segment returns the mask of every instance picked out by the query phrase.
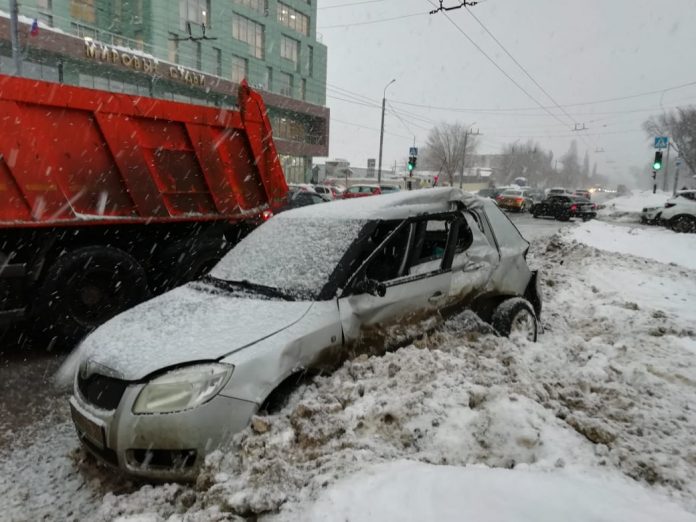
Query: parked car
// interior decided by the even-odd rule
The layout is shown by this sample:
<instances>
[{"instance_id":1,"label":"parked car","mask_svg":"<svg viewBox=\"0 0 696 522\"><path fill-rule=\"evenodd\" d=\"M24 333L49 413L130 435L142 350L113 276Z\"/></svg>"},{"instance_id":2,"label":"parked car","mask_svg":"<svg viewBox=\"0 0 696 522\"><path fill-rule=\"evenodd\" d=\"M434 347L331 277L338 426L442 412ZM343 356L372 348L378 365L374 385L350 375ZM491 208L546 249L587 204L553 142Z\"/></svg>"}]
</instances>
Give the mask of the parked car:
<instances>
[{"instance_id":1,"label":"parked car","mask_svg":"<svg viewBox=\"0 0 696 522\"><path fill-rule=\"evenodd\" d=\"M282 210L283 211L300 207L324 203L333 201L332 199L326 195L307 190L293 190L289 190L288 203Z\"/></svg>"},{"instance_id":2,"label":"parked car","mask_svg":"<svg viewBox=\"0 0 696 522\"><path fill-rule=\"evenodd\" d=\"M534 218L545 217L550 217L562 221L568 221L572 218L580 218L586 221L596 217L596 210L593 203L586 199L568 195L552 195L542 202L535 205L531 208L531 212Z\"/></svg>"},{"instance_id":3,"label":"parked car","mask_svg":"<svg viewBox=\"0 0 696 522\"><path fill-rule=\"evenodd\" d=\"M545 194L546 192L546 197L549 197L555 195L573 195L573 193L569 190L565 188L561 187L556 187L552 188L546 189Z\"/></svg>"},{"instance_id":4,"label":"parked car","mask_svg":"<svg viewBox=\"0 0 696 522\"><path fill-rule=\"evenodd\" d=\"M545 199L546 195L545 196L545 191L542 189L530 188L532 189L528 189L528 193L534 204L539 203Z\"/></svg>"},{"instance_id":5,"label":"parked car","mask_svg":"<svg viewBox=\"0 0 696 522\"><path fill-rule=\"evenodd\" d=\"M591 192L588 190L580 189L576 189L573 195L584 198L588 200L591 200Z\"/></svg>"},{"instance_id":6,"label":"parked car","mask_svg":"<svg viewBox=\"0 0 696 522\"><path fill-rule=\"evenodd\" d=\"M342 195L342 199L348 199L364 197L378 195L382 193L380 187L376 185L355 185L348 188Z\"/></svg>"},{"instance_id":7,"label":"parked car","mask_svg":"<svg viewBox=\"0 0 696 522\"><path fill-rule=\"evenodd\" d=\"M397 185L380 185L379 187L382 194L388 194L398 192L401 190L401 187Z\"/></svg>"},{"instance_id":8,"label":"parked car","mask_svg":"<svg viewBox=\"0 0 696 522\"><path fill-rule=\"evenodd\" d=\"M527 190L517 190L509 189L497 196L496 199L498 206L503 209L510 210L514 210L520 212L524 212L528 210L533 206L534 202L531 196Z\"/></svg>"},{"instance_id":9,"label":"parked car","mask_svg":"<svg viewBox=\"0 0 696 522\"><path fill-rule=\"evenodd\" d=\"M81 348L70 409L81 443L101 460L133 475L160 480L194 479L206 455L230 436L246 427L252 416L302 374L332 370L352 355L379 353L409 341L406 331L416 335L469 307L503 335L514 335L535 342L542 305L537 274L525 262L529 246L509 219L491 202L452 188L435 188L293 210L275 216L249 234L203 279L187 284L117 316L86 338Z\"/></svg>"},{"instance_id":10,"label":"parked car","mask_svg":"<svg viewBox=\"0 0 696 522\"><path fill-rule=\"evenodd\" d=\"M664 224L676 232L696 232L696 190L685 190L679 192L665 203L664 207L643 208L641 218L641 222L651 224Z\"/></svg>"},{"instance_id":11,"label":"parked car","mask_svg":"<svg viewBox=\"0 0 696 522\"><path fill-rule=\"evenodd\" d=\"M485 189L480 189L477 193L478 197L486 198L495 199L495 196L497 196L495 188L483 188Z\"/></svg>"},{"instance_id":12,"label":"parked car","mask_svg":"<svg viewBox=\"0 0 696 522\"><path fill-rule=\"evenodd\" d=\"M330 199L334 199L334 191L333 191L331 186L325 185L314 185L313 188L316 193L327 197Z\"/></svg>"}]
</instances>

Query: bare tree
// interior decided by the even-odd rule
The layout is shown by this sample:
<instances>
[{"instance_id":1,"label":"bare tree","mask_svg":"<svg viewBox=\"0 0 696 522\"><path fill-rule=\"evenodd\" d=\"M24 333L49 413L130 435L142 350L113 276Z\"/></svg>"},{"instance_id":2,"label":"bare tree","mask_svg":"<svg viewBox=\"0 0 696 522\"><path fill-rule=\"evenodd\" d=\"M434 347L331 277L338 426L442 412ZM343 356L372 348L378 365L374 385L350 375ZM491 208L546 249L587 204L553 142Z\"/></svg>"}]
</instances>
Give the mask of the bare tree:
<instances>
[{"instance_id":1,"label":"bare tree","mask_svg":"<svg viewBox=\"0 0 696 522\"><path fill-rule=\"evenodd\" d=\"M500 166L500 171L497 176L498 180L504 184L510 184L515 178L524 177L528 179L529 183L535 186L546 184L553 174L553 166L552 168L553 155L552 151L546 152L536 143L530 140L525 144L518 144L517 142L503 146L502 153L502 160Z\"/></svg>"},{"instance_id":2,"label":"bare tree","mask_svg":"<svg viewBox=\"0 0 696 522\"><path fill-rule=\"evenodd\" d=\"M443 122L432 128L428 135L423 154L423 163L427 168L439 171L445 174L450 185L454 185L454 177L456 173L463 173L467 156L474 155L477 145L475 136L467 135L469 127L461 123L447 123Z\"/></svg>"},{"instance_id":3,"label":"bare tree","mask_svg":"<svg viewBox=\"0 0 696 522\"><path fill-rule=\"evenodd\" d=\"M643 124L643 128L650 138L657 136L667 135L671 137L679 151L681 157L691 171L696 172L696 107L681 107L673 111L652 117Z\"/></svg>"}]
</instances>

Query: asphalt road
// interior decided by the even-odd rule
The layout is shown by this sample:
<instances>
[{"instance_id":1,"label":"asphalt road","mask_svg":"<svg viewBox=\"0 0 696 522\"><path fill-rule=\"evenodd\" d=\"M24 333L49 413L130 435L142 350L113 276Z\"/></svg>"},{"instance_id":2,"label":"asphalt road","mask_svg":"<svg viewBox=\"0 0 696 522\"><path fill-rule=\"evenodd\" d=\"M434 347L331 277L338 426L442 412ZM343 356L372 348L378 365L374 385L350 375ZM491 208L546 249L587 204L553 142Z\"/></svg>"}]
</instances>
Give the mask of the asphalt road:
<instances>
[{"instance_id":1,"label":"asphalt road","mask_svg":"<svg viewBox=\"0 0 696 522\"><path fill-rule=\"evenodd\" d=\"M52 346L45 343L32 342L23 330L11 332L0 333L0 451L19 444L23 440L32 437L19 437L19 433L35 430L39 420L54 416L58 419L66 419L68 415L67 401L69 389L57 389L54 384L54 375L71 351L69 347ZM508 214L526 239L532 241L553 235L564 226L575 225L546 219L534 219L530 214Z\"/></svg>"}]
</instances>

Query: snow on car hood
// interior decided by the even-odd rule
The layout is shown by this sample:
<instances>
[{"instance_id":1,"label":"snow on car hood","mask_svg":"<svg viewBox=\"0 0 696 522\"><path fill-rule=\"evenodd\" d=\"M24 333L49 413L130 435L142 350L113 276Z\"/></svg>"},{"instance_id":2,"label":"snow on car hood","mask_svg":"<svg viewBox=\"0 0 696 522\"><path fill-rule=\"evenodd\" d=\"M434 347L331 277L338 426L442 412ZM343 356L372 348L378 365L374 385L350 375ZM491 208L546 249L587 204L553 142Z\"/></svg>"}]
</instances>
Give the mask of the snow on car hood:
<instances>
[{"instance_id":1,"label":"snow on car hood","mask_svg":"<svg viewBox=\"0 0 696 522\"><path fill-rule=\"evenodd\" d=\"M245 347L282 330L301 319L311 306L312 302L274 300L227 294L201 284L190 284L169 292L116 316L87 337L82 346L81 368L127 380L139 380L158 370L189 362L218 359L229 353Z\"/></svg>"}]
</instances>

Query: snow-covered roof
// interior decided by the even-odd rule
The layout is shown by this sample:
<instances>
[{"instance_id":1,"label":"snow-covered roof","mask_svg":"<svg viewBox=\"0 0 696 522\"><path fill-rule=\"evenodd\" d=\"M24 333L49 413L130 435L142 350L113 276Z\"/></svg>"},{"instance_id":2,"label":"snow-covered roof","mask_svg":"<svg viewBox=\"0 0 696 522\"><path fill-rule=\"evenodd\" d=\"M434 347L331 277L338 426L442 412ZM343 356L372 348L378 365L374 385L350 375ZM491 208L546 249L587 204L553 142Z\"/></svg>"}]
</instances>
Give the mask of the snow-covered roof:
<instances>
[{"instance_id":1,"label":"snow-covered roof","mask_svg":"<svg viewBox=\"0 0 696 522\"><path fill-rule=\"evenodd\" d=\"M446 212L450 210L452 202L460 202L469 207L479 204L479 198L456 188L444 187L423 189L412 191L401 191L397 193L337 201L322 205L313 205L282 213L274 219L320 218L331 219L352 219L367 220L390 219L404 219L415 216L428 213Z\"/></svg>"}]
</instances>

